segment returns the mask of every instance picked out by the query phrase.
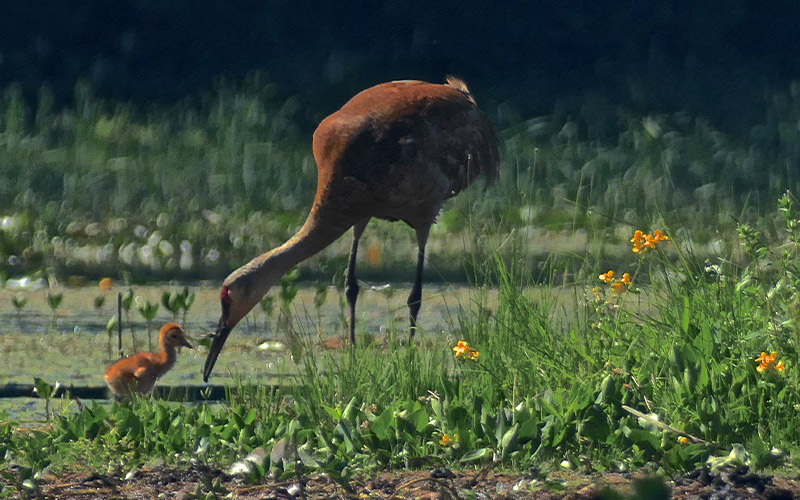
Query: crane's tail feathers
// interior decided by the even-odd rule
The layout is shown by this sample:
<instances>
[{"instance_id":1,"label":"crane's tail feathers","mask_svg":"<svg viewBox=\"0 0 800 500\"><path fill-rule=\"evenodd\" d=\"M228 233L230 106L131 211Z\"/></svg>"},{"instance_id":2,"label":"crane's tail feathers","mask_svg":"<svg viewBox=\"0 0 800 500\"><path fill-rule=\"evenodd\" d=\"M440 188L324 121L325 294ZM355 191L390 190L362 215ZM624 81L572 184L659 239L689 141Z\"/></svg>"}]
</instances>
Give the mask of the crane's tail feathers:
<instances>
[{"instance_id":1,"label":"crane's tail feathers","mask_svg":"<svg viewBox=\"0 0 800 500\"><path fill-rule=\"evenodd\" d=\"M476 104L475 100L468 88L465 82L459 78L452 75L446 75L446 81L447 85L456 89L463 93L473 104Z\"/></svg>"},{"instance_id":2,"label":"crane's tail feathers","mask_svg":"<svg viewBox=\"0 0 800 500\"><path fill-rule=\"evenodd\" d=\"M480 145L468 156L467 176L471 177L481 173L485 174L487 181L487 185L493 182L500 170L500 162L498 148L498 139L494 130L486 116L480 113L479 123L474 129L474 133L480 138L474 142ZM461 79L452 75L446 75L446 85L461 92L473 105L478 106L465 82ZM461 189L453 190L453 194L457 193Z\"/></svg>"}]
</instances>

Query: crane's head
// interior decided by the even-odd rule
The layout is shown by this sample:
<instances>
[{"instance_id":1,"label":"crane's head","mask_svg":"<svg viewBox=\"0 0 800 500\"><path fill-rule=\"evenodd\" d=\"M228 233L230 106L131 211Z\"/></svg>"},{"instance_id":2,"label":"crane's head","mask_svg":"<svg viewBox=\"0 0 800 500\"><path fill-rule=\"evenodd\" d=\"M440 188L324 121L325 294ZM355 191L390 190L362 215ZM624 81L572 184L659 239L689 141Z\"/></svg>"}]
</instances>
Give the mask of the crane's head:
<instances>
[{"instance_id":1,"label":"crane's head","mask_svg":"<svg viewBox=\"0 0 800 500\"><path fill-rule=\"evenodd\" d=\"M266 292L264 288L268 289L268 283L258 284L254 273L242 269L235 272L228 277L223 284L220 293L221 314L205 363L203 373L203 380L207 382L216 361L231 331L261 299Z\"/></svg>"},{"instance_id":2,"label":"crane's head","mask_svg":"<svg viewBox=\"0 0 800 500\"><path fill-rule=\"evenodd\" d=\"M204 365L203 378L206 383L230 332L247 312L239 313L238 300L235 300L236 294L231 292L230 286L224 285L220 292L221 313L217 328L215 333Z\"/></svg>"}]
</instances>

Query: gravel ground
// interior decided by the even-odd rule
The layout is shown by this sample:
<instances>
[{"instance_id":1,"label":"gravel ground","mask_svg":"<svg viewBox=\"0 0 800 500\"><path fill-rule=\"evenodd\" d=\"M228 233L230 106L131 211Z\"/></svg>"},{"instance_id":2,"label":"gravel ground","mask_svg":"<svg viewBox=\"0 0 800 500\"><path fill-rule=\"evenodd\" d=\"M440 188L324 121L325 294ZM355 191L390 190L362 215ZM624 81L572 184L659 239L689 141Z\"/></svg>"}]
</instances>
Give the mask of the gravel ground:
<instances>
[{"instance_id":1,"label":"gravel ground","mask_svg":"<svg viewBox=\"0 0 800 500\"><path fill-rule=\"evenodd\" d=\"M184 469L157 467L142 470L125 482L114 477L87 473L44 477L38 494L32 493L30 498L82 500L99 499L174 499L215 498L256 499L348 499L363 498L386 499L495 499L550 500L562 499L579 500L618 498L603 493L608 487L628 498L655 500L668 498L681 499L726 500L730 499L775 500L800 499L800 477L791 478L753 474L743 467L717 475L696 471L664 484L660 481L648 480L637 474L618 474L586 475L564 474L537 480L523 474L496 473L488 468L481 472L454 472L444 469L420 471L382 472L373 476L356 478L350 482L350 492L323 475L311 476L280 482L266 480L260 484L251 484L201 464Z\"/></svg>"}]
</instances>

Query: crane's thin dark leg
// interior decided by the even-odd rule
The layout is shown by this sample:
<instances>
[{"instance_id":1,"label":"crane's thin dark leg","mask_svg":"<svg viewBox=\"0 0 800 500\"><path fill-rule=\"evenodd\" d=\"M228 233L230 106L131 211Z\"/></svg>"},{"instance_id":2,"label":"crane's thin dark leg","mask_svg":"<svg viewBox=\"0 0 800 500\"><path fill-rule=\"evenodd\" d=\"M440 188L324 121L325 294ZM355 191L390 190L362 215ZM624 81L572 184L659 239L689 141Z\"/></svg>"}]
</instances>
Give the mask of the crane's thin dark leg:
<instances>
[{"instance_id":1,"label":"crane's thin dark leg","mask_svg":"<svg viewBox=\"0 0 800 500\"><path fill-rule=\"evenodd\" d=\"M355 345L355 314L356 302L360 289L355 274L356 260L359 240L363 233L369 220L369 219L358 223L353 226L353 237L348 266L346 271L345 294L349 308L349 335L351 343Z\"/></svg>"},{"instance_id":2,"label":"crane's thin dark leg","mask_svg":"<svg viewBox=\"0 0 800 500\"><path fill-rule=\"evenodd\" d=\"M413 338L417 328L416 323L416 318L421 306L422 288L422 283L425 255L425 248L430 227L426 227L417 229L418 251L418 256L415 280L410 294L407 301L410 313L410 339Z\"/></svg>"}]
</instances>

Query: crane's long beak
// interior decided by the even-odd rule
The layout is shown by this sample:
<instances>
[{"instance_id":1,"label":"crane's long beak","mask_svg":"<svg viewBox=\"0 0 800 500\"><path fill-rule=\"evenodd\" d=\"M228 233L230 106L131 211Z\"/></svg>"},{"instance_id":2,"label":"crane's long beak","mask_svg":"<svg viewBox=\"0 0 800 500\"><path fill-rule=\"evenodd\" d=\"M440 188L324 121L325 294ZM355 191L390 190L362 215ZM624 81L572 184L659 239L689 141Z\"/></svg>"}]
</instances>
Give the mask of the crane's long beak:
<instances>
[{"instance_id":1,"label":"crane's long beak","mask_svg":"<svg viewBox=\"0 0 800 500\"><path fill-rule=\"evenodd\" d=\"M217 359L223 347L226 340L232 329L226 326L218 326L216 333L209 350L205 363L203 373L203 378L204 382L208 382L209 377Z\"/></svg>"}]
</instances>

